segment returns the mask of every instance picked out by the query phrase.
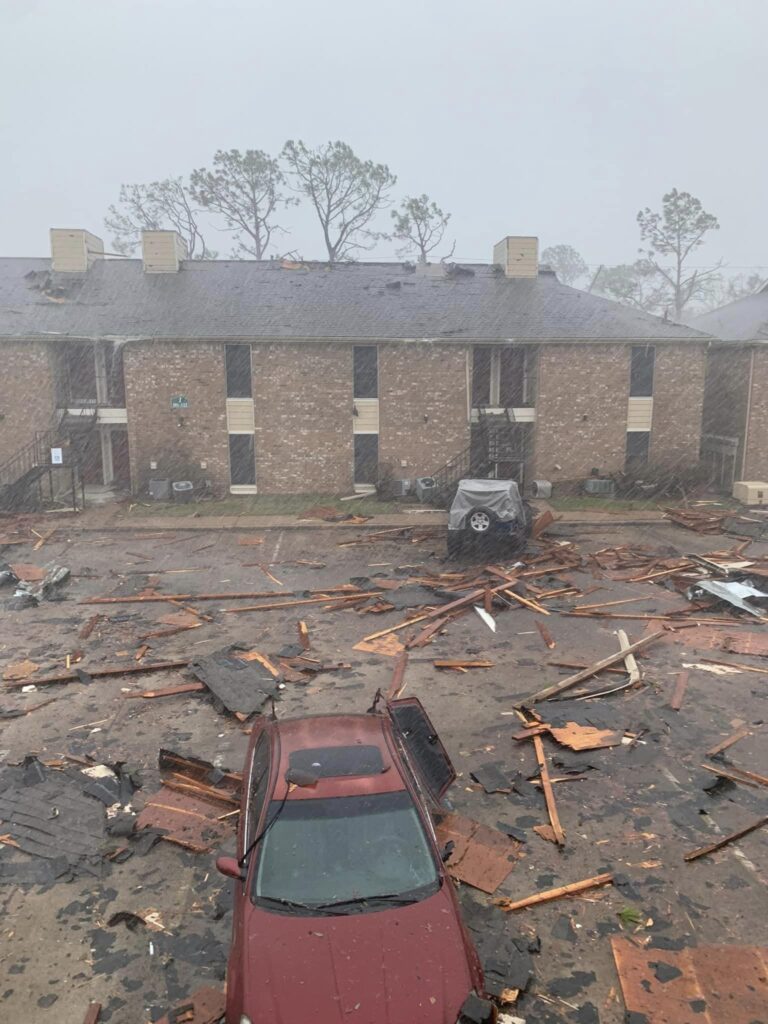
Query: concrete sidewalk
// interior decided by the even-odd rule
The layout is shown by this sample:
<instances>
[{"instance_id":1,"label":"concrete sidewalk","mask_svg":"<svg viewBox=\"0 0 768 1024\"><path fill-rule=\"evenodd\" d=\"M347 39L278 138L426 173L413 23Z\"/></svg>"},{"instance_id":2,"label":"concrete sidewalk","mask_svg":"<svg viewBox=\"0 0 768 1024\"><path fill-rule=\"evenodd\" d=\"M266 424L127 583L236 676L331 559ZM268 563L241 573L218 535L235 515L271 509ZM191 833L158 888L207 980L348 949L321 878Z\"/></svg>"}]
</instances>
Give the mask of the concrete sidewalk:
<instances>
[{"instance_id":1,"label":"concrete sidewalk","mask_svg":"<svg viewBox=\"0 0 768 1024\"><path fill-rule=\"evenodd\" d=\"M210 516L197 512L176 516L128 515L120 505L107 505L97 508L89 508L76 516L68 515L65 521L85 530L177 531L224 530L257 531L274 530L338 529L381 530L398 528L445 527L447 523L447 511L428 511L417 513L377 514L363 524L351 524L344 521L331 523L316 519L303 519L294 515L246 515ZM557 519L554 530L615 528L625 526L663 525L668 523L659 512L632 511L612 513L588 512L555 513ZM537 503L540 509L544 503Z\"/></svg>"}]
</instances>

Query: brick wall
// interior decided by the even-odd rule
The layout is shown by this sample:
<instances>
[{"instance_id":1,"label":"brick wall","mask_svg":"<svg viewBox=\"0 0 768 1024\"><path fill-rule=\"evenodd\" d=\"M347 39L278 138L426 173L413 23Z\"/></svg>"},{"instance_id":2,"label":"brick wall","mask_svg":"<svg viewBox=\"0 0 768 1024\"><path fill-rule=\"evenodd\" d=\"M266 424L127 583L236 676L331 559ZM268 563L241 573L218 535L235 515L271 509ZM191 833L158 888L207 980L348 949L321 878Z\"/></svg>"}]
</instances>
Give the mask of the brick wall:
<instances>
[{"instance_id":1,"label":"brick wall","mask_svg":"<svg viewBox=\"0 0 768 1024\"><path fill-rule=\"evenodd\" d=\"M470 430L467 414L467 350L464 345L422 344L379 345L379 374L380 420L379 453L380 462L391 464L395 477L411 478L431 474L470 444ZM408 465L400 466L403 459Z\"/></svg>"},{"instance_id":2,"label":"brick wall","mask_svg":"<svg viewBox=\"0 0 768 1024\"><path fill-rule=\"evenodd\" d=\"M253 387L255 406L257 485L260 493L351 493L353 482L353 353L351 344L299 344L282 343L255 343L252 347Z\"/></svg>"},{"instance_id":3,"label":"brick wall","mask_svg":"<svg viewBox=\"0 0 768 1024\"><path fill-rule=\"evenodd\" d=\"M210 479L218 492L226 492L229 486L229 459L225 399L224 350L220 343L162 341L154 343L127 344L125 354L125 381L132 484L134 491L143 490L150 478ZM181 395L188 397L189 407L183 410L171 410L171 397ZM150 469L150 460L157 460L157 470ZM207 469L200 469L200 461L207 461Z\"/></svg>"},{"instance_id":4,"label":"brick wall","mask_svg":"<svg viewBox=\"0 0 768 1024\"><path fill-rule=\"evenodd\" d=\"M4 462L15 454L19 449L32 442L36 431L44 431L49 428L55 411L54 384L51 355L48 342L21 342L1 341L0 346L0 463Z\"/></svg>"},{"instance_id":5,"label":"brick wall","mask_svg":"<svg viewBox=\"0 0 768 1024\"><path fill-rule=\"evenodd\" d=\"M706 347L698 345L684 345L666 346L658 345L655 352L653 399L653 416L649 460L655 465L679 466L683 470L699 463L699 455L706 369Z\"/></svg>"},{"instance_id":6,"label":"brick wall","mask_svg":"<svg viewBox=\"0 0 768 1024\"><path fill-rule=\"evenodd\" d=\"M627 401L629 390L629 345L575 344L542 346L539 350L535 437L532 478L564 482L580 480L588 476L594 466L604 473L622 470L625 462Z\"/></svg>"},{"instance_id":7,"label":"brick wall","mask_svg":"<svg viewBox=\"0 0 768 1024\"><path fill-rule=\"evenodd\" d=\"M755 480L762 481L768 480L768 349L759 346L754 349L753 379L746 445L747 450L743 476L741 472L741 464L737 466L737 479Z\"/></svg>"}]
</instances>

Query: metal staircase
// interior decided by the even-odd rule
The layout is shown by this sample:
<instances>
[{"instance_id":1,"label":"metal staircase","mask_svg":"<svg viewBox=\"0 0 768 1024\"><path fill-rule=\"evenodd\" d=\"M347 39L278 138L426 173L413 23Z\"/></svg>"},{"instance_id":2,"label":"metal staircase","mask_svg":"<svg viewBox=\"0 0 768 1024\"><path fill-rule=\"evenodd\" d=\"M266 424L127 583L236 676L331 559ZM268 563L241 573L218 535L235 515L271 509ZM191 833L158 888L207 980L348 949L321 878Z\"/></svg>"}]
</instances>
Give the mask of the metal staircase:
<instances>
[{"instance_id":1,"label":"metal staircase","mask_svg":"<svg viewBox=\"0 0 768 1024\"><path fill-rule=\"evenodd\" d=\"M55 446L58 436L57 430L52 428L43 432L36 432L34 440L17 451L13 456L0 466L0 509L4 511L23 511L34 510L40 506L39 481L48 471L50 463L50 448Z\"/></svg>"},{"instance_id":2,"label":"metal staircase","mask_svg":"<svg viewBox=\"0 0 768 1024\"><path fill-rule=\"evenodd\" d=\"M488 414L484 408L479 408L477 423L472 426L470 445L431 475L435 482L435 487L430 493L429 502L443 509L452 502L459 481L464 478L482 478L499 476L499 467L503 467L502 476L517 480L522 485L522 477L526 456L525 425L516 423L508 410L501 416ZM514 466L514 472L510 472L510 466Z\"/></svg>"},{"instance_id":3,"label":"metal staircase","mask_svg":"<svg viewBox=\"0 0 768 1024\"><path fill-rule=\"evenodd\" d=\"M43 479L48 475L50 483L50 498L54 500L53 473L65 467L72 475L70 489L73 502L77 502L74 489L76 478L79 474L80 455L83 442L93 428L98 412L94 409L92 415L81 418L76 430L66 423L67 417L58 412L52 417L50 426L46 430L35 432L33 439L0 465L0 511L9 512L37 511L44 505ZM51 448L62 447L62 442L66 437L71 442L66 449L65 463L61 466L54 466L51 461Z\"/></svg>"}]
</instances>

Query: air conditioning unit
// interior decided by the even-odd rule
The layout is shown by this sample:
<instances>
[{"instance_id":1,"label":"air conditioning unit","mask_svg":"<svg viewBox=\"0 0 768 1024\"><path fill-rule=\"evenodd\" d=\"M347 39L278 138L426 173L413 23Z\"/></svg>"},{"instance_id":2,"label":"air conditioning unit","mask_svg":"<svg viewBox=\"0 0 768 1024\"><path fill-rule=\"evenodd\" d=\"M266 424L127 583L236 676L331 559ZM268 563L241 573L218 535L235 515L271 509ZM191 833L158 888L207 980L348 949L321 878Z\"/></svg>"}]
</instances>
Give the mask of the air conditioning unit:
<instances>
[{"instance_id":1,"label":"air conditioning unit","mask_svg":"<svg viewBox=\"0 0 768 1024\"><path fill-rule=\"evenodd\" d=\"M403 497L408 495L411 490L411 480L407 479L396 479L391 482L391 486L389 489L389 493L394 497Z\"/></svg>"},{"instance_id":2,"label":"air conditioning unit","mask_svg":"<svg viewBox=\"0 0 768 1024\"><path fill-rule=\"evenodd\" d=\"M614 483L612 479L597 478L593 477L584 481L584 492L590 495L599 495L611 497L614 495Z\"/></svg>"},{"instance_id":3,"label":"air conditioning unit","mask_svg":"<svg viewBox=\"0 0 768 1024\"><path fill-rule=\"evenodd\" d=\"M744 504L749 506L764 505L768 504L768 483L759 481L736 481L733 486L733 497Z\"/></svg>"}]
</instances>

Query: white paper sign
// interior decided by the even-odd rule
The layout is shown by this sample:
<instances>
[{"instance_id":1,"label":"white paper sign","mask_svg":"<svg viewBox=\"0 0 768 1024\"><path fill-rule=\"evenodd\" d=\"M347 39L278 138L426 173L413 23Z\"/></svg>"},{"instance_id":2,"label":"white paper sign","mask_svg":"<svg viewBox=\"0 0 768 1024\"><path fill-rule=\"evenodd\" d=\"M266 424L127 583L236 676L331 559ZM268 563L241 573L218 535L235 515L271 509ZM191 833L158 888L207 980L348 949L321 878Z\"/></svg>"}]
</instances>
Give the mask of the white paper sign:
<instances>
[{"instance_id":1,"label":"white paper sign","mask_svg":"<svg viewBox=\"0 0 768 1024\"><path fill-rule=\"evenodd\" d=\"M51 455L51 461L52 465L63 465L63 452L62 448L58 447L54 447L50 449Z\"/></svg>"}]
</instances>

